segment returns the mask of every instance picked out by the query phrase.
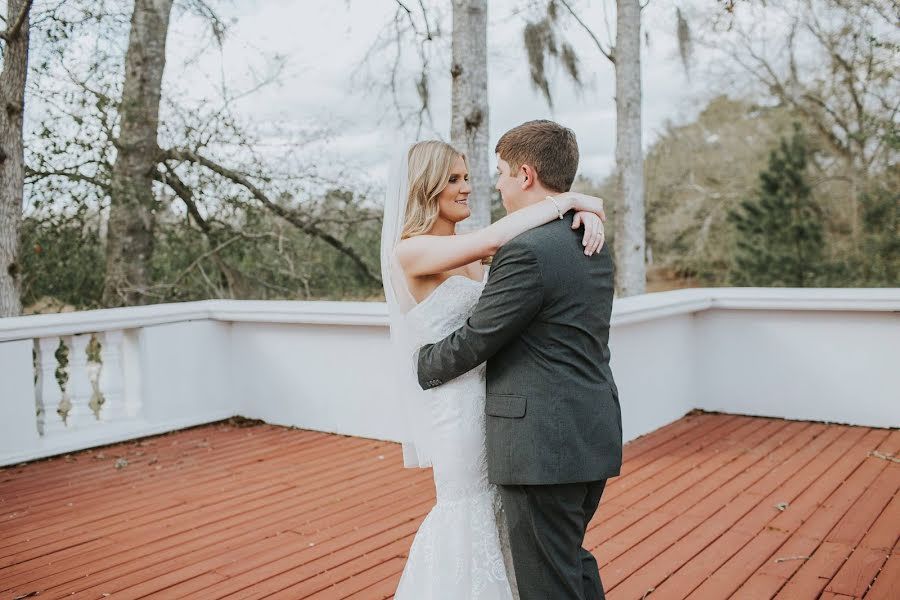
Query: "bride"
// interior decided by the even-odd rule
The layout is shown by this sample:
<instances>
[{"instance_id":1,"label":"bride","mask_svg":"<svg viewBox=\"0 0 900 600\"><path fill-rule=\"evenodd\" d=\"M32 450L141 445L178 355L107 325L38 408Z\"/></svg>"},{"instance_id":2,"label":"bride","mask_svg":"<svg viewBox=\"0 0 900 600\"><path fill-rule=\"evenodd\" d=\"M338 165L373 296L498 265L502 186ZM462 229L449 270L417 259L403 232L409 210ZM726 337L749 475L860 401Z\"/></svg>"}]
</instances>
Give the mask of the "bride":
<instances>
[{"instance_id":1,"label":"bride","mask_svg":"<svg viewBox=\"0 0 900 600\"><path fill-rule=\"evenodd\" d=\"M382 275L391 319L391 339L399 385L397 393L403 401L407 418L403 452L405 467L433 467L437 501L416 534L395 596L396 600L504 600L518 597L499 494L487 478L484 407L485 399L484 364L436 389L421 391L415 377L414 359L417 348L440 340L464 324L478 302L486 277L483 261L517 235L561 217L571 209L577 210L573 227L585 226L583 245L588 256L598 251L603 241L602 200L570 191L517 211L480 230L464 234L455 234L456 224L470 216L468 172L465 156L443 141L425 141L414 144L396 161L388 183L381 248Z\"/></svg>"}]
</instances>

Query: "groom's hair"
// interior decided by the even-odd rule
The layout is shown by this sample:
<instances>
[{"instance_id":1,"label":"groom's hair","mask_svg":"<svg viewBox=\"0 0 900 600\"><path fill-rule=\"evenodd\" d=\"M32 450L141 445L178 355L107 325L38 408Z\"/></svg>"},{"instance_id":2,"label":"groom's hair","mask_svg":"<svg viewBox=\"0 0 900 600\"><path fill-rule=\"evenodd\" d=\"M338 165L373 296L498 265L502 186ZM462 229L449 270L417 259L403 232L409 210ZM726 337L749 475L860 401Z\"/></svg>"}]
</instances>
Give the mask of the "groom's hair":
<instances>
[{"instance_id":1,"label":"groom's hair","mask_svg":"<svg viewBox=\"0 0 900 600\"><path fill-rule=\"evenodd\" d=\"M559 192L569 191L576 175L579 159L579 153L576 137L573 131L557 123L547 120L534 120L522 124L506 132L497 143L495 150L499 157L510 165L511 174L519 170L524 163L534 168L541 184L550 191Z\"/></svg>"}]
</instances>

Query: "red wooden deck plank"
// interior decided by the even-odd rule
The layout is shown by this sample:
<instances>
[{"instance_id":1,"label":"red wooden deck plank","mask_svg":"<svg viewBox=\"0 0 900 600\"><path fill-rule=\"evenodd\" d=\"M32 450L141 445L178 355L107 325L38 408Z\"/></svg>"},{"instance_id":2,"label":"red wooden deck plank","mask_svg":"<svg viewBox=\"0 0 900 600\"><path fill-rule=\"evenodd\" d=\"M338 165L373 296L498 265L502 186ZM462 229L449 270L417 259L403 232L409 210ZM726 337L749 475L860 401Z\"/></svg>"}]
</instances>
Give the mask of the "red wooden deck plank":
<instances>
[{"instance_id":1,"label":"red wooden deck plank","mask_svg":"<svg viewBox=\"0 0 900 600\"><path fill-rule=\"evenodd\" d=\"M758 429L766 424L762 421L748 423L735 418L718 423L709 422L707 426L699 428L659 446L635 459L632 464L623 465L622 474L618 477L611 480L605 493L612 503L627 508L648 494L647 489L656 489L660 483L676 478L722 448L724 440L731 440L737 431L742 438L753 429Z\"/></svg>"},{"instance_id":2,"label":"red wooden deck plank","mask_svg":"<svg viewBox=\"0 0 900 600\"><path fill-rule=\"evenodd\" d=\"M876 578L870 590L865 597L866 600L894 600L898 589L900 589L900 555L892 554L889 558Z\"/></svg>"},{"instance_id":3,"label":"red wooden deck plank","mask_svg":"<svg viewBox=\"0 0 900 600\"><path fill-rule=\"evenodd\" d=\"M701 600L715 585L720 589L737 590L735 595L765 598L773 597L796 570L800 568L819 542L802 536L808 529L798 532L801 527L820 507L822 503L865 459L866 453L887 438L888 432L884 430L867 430L863 428L847 428L847 433L820 459L826 463L831 460L831 451L839 453L841 458L826 468L821 477L815 473L822 469L812 469L801 476L799 481L811 474L816 474L816 480L797 497L742 549L715 571L690 597L696 600Z\"/></svg>"},{"instance_id":4,"label":"red wooden deck plank","mask_svg":"<svg viewBox=\"0 0 900 600\"><path fill-rule=\"evenodd\" d=\"M631 441L623 450L623 460L631 462L641 454L662 444L721 416L708 413L691 413L676 421Z\"/></svg>"},{"instance_id":5,"label":"red wooden deck plank","mask_svg":"<svg viewBox=\"0 0 900 600\"><path fill-rule=\"evenodd\" d=\"M380 510L373 510L370 506L364 518L349 516L341 522L341 529L333 528L320 531L315 521L310 522L307 514L299 523L310 526L312 537L303 540L302 550L306 550L307 546L316 548L314 552L340 550L342 546L335 546L329 549L327 545L320 545L319 542L326 541L338 542L345 545L353 542L354 538L345 533L354 530L358 533L366 529L362 526L370 520L381 521L375 524L382 528L390 527L391 521L385 517L403 508L387 502ZM208 555L216 557L216 548L211 548L201 556L195 552L190 554L187 560L196 560ZM237 557L234 562L242 567L246 564L248 553L244 552L244 556ZM170 562L175 566L183 565L186 559L179 557L173 557ZM289 514L283 516L284 518L280 524L281 529L290 526ZM271 552L262 554L264 559L271 556ZM287 561L289 565L296 563L296 558ZM404 514L401 514L401 521L410 518ZM352 498L348 498L346 502L352 502ZM250 554L258 554L254 552Z\"/></svg>"},{"instance_id":6,"label":"red wooden deck plank","mask_svg":"<svg viewBox=\"0 0 900 600\"><path fill-rule=\"evenodd\" d=\"M816 462L827 468L829 459L837 459L842 449L831 444L845 432L839 428L823 428L815 438L735 501L728 508L741 506L748 511L736 521L730 523L722 510L702 526L700 531L691 534L690 545L696 548L710 542L694 556L689 556L685 543L674 547L670 560L672 574L663 580L654 583L654 600L681 598L686 597L713 572L738 551L756 538L779 512L776 505L782 502L792 502L799 493L822 472L816 466ZM769 555L764 551L765 556L752 556L746 552L742 559L744 563L756 560L760 563ZM767 489L772 491L767 495L762 496Z\"/></svg>"},{"instance_id":7,"label":"red wooden deck plank","mask_svg":"<svg viewBox=\"0 0 900 600\"><path fill-rule=\"evenodd\" d=\"M603 574L604 585L611 590L631 574L705 521L720 508L729 502L746 487L744 479L751 468L792 438L811 426L806 423L795 423L785 424L771 421L770 425L779 428L771 432L764 429L758 431L766 434L765 439L739 453L739 457L719 468L655 512L669 519L665 525L644 538L640 522L598 549L601 565L606 568Z\"/></svg>"},{"instance_id":8,"label":"red wooden deck plank","mask_svg":"<svg viewBox=\"0 0 900 600\"><path fill-rule=\"evenodd\" d=\"M103 474L106 478L100 486L93 480L90 484L90 493L70 496L48 486L44 497L56 498L56 504L63 504L61 499L65 499L62 518L57 518L46 506L36 503L33 508L41 514L41 529L53 530L54 525L64 524L67 528L71 526L73 517L82 505L88 507L90 515L101 514L115 516L115 512L110 513L110 509L121 510L123 503L134 504L141 491L152 491L153 495L158 495L185 500L184 492L200 485L211 485L216 482L225 482L239 480L246 482L259 479L270 484L278 478L263 476L255 472L251 478L243 478L239 472L222 473L213 465L177 472L177 477L159 478L152 482L147 482L142 473L131 465L127 467L128 471L117 474L114 479L109 476L109 469L115 469L110 463ZM21 531L29 538L37 537L41 532L28 527L29 520L19 519L20 523L13 521L8 523L11 533ZM20 539L9 538L0 543L0 548L9 545L19 545ZM223 455L216 455L216 464L223 464L228 458ZM303 453L298 451L297 460L304 459ZM190 480L190 486L185 486L184 479ZM216 475L210 476L209 471L217 470ZM340 445L344 440L337 440L334 445ZM291 452L292 448L288 445L284 450ZM98 505L105 510L98 511Z\"/></svg>"},{"instance_id":9,"label":"red wooden deck plank","mask_svg":"<svg viewBox=\"0 0 900 600\"><path fill-rule=\"evenodd\" d=\"M620 476L609 482L607 491L623 491L636 485L683 458L693 456L697 450L710 446L712 441L719 439L741 425L742 421L736 417L727 417L720 420L705 420L696 427L680 435L676 436L641 453L623 464Z\"/></svg>"},{"instance_id":10,"label":"red wooden deck plank","mask_svg":"<svg viewBox=\"0 0 900 600\"><path fill-rule=\"evenodd\" d=\"M177 483L184 487L184 480L188 479L193 486L199 483L196 477L202 477L201 482L210 482L221 479L226 476L234 477L237 472L233 469L228 473L218 465L227 464L228 458L227 454L216 454L216 459L205 465L188 467L182 466L173 469L171 464L158 464L148 471L131 464L117 474L115 478L109 476L114 468L111 462L105 466L102 475L103 488L99 489L96 481L89 481L89 494L69 496L67 492L62 493L51 485L45 491L43 498L53 498L58 503L60 498L65 498L67 506L83 504L90 505L98 501L103 502L110 494L130 492L133 499L136 491L164 491L176 495L179 489L165 490L166 484L170 487ZM34 507L44 515L49 512L46 507L38 504ZM242 453L252 453L255 447L249 446L238 451ZM336 446L346 442L340 439L335 441ZM156 468L167 468L160 473L156 473ZM293 450L289 444L284 450ZM268 477L269 482L277 478ZM327 439L320 436L320 440Z\"/></svg>"},{"instance_id":11,"label":"red wooden deck plank","mask_svg":"<svg viewBox=\"0 0 900 600\"><path fill-rule=\"evenodd\" d=\"M792 510L799 497L865 433L862 429L830 427L810 447L813 454L807 463L795 469L788 480L767 498L759 501L756 507L700 553L689 561L672 576L655 587L655 600L670 598L685 598L714 573L716 577L708 584L705 593L709 593L710 586L716 585L719 590L733 592L758 566L762 565L787 536L787 532L771 527L770 523L780 514L776 505L786 503L784 510ZM760 595L757 590L752 596Z\"/></svg>"},{"instance_id":12,"label":"red wooden deck plank","mask_svg":"<svg viewBox=\"0 0 900 600\"><path fill-rule=\"evenodd\" d=\"M429 470L404 470L397 444L261 425L239 429L224 422L0 470L0 593L4 597L40 591L40 598L139 598L375 600L392 598L413 536L435 499ZM888 599L900 585L900 465L867 455L871 449L894 454L900 447L900 432L711 414L692 414L626 446L622 476L611 481L586 538L598 556L610 599L639 598L652 587L650 598L771 598ZM805 553L811 558L773 563L788 552ZM130 463L122 470L113 467L120 456ZM783 513L773 507L779 501L790 503Z\"/></svg>"},{"instance_id":13,"label":"red wooden deck plank","mask_svg":"<svg viewBox=\"0 0 900 600\"><path fill-rule=\"evenodd\" d=\"M886 466L886 461L868 458L854 472L823 504L797 532L807 538L825 540L813 551L806 554L812 557L800 567L775 597L781 600L801 600L805 598L817 598L851 554L855 545L866 533L865 529L853 531L846 523L860 523L859 517L850 510ZM878 446L880 451L895 454L900 447L900 431L894 431ZM888 477L895 481L900 472L892 469ZM876 491L883 499L883 492Z\"/></svg>"},{"instance_id":14,"label":"red wooden deck plank","mask_svg":"<svg viewBox=\"0 0 900 600\"><path fill-rule=\"evenodd\" d=\"M900 521L900 477L895 476L900 467L895 464L886 466L876 481L854 505L839 525L829 535L830 540L854 542L856 538L853 532L866 529L866 534L855 548L853 553L826 587L826 592L861 597L867 592L876 576L887 560L893 547L900 541L896 526ZM881 512L885 497L891 499Z\"/></svg>"},{"instance_id":15,"label":"red wooden deck plank","mask_svg":"<svg viewBox=\"0 0 900 600\"><path fill-rule=\"evenodd\" d=\"M692 447L685 458L671 467L670 471L621 495L613 488L608 495L604 494L602 502L603 511L599 511L589 526L585 541L585 547L596 552L600 545L615 538L618 546L627 544L621 532L626 531L637 540L641 540L671 519L670 503L675 502L696 485L730 462L739 458L743 451L743 444L755 444L783 425L760 419L747 422L733 431L726 430L727 435L722 438L711 435L715 448ZM734 438L743 438L742 444L734 444Z\"/></svg>"},{"instance_id":16,"label":"red wooden deck plank","mask_svg":"<svg viewBox=\"0 0 900 600\"><path fill-rule=\"evenodd\" d=\"M394 597L394 593L398 586L402 572L402 567L394 573L376 583L353 594L347 596L346 600L386 600Z\"/></svg>"},{"instance_id":17,"label":"red wooden deck plank","mask_svg":"<svg viewBox=\"0 0 900 600\"><path fill-rule=\"evenodd\" d=\"M668 539L656 536L643 542L658 545L657 554L648 562L632 572L619 582L614 579L608 585L612 591L609 595L610 599L641 596L651 587L655 587L691 558L728 531L735 523L761 501L768 502L766 496L791 474L790 462L799 458L802 465L809 459L812 449L817 449L815 439L825 426L814 425L792 432L785 430L779 433L785 433L784 443L766 453L766 458L772 462L765 465L765 470L756 469L761 461L755 462L731 481L717 490L712 497L720 495L726 504L708 499L692 507L663 530ZM699 520L698 526L688 529L685 525ZM678 543L669 546L667 541L673 537Z\"/></svg>"},{"instance_id":18,"label":"red wooden deck plank","mask_svg":"<svg viewBox=\"0 0 900 600\"><path fill-rule=\"evenodd\" d=\"M126 458L134 464L147 464L156 459L155 467L184 467L193 460L192 455L208 456L212 451L223 460L236 451L241 452L271 452L266 445L287 440L295 444L303 441L322 440L326 434L315 432L303 432L303 436L291 436L291 430L279 429L263 430L254 434L248 433L230 440L219 437L205 436L195 430L189 430L178 434L195 436L184 440L166 438L171 435L132 442L131 447L115 446L96 449L17 467L15 497L42 499L47 502L53 502L46 495L46 491L89 489L96 478L109 482L106 476L118 458ZM150 469L142 474L147 478L153 478L157 469ZM215 468L215 464L205 464L206 469ZM135 470L125 471L134 478ZM41 472L41 476L34 476L34 472ZM71 465L78 465L77 470Z\"/></svg>"},{"instance_id":19,"label":"red wooden deck plank","mask_svg":"<svg viewBox=\"0 0 900 600\"><path fill-rule=\"evenodd\" d=\"M194 538L194 543L186 545L182 542L185 535L177 536L181 538L163 537L156 543L143 543L126 553L93 560L90 566L95 569L99 566L105 567L96 577L122 576L167 558L162 552L166 552L171 547L177 549L174 558L188 553L195 558L203 557L198 552L204 549L213 554L218 552L216 536L193 535L195 531L193 527L186 533ZM277 521L276 527L282 530L289 524L292 515L303 516L305 522L311 513L290 509L290 504L282 503L273 504L271 513ZM235 530L239 531L242 526L246 529L249 524L255 527L260 525L259 520L247 519L242 512L241 521L237 521L238 515L230 522L223 522L223 531L233 535ZM71 581L79 569L69 570L67 581ZM201 528L197 528L197 534L204 533ZM353 525L354 521L350 520L349 524ZM122 567L113 568L116 564Z\"/></svg>"},{"instance_id":20,"label":"red wooden deck plank","mask_svg":"<svg viewBox=\"0 0 900 600\"><path fill-rule=\"evenodd\" d=\"M192 529L196 527L196 524L192 524Z\"/></svg>"},{"instance_id":21,"label":"red wooden deck plank","mask_svg":"<svg viewBox=\"0 0 900 600\"><path fill-rule=\"evenodd\" d=\"M321 503L316 509L308 510L309 502L298 502L305 497L308 501L309 495L300 494L289 503L276 505L272 510L239 516L203 527L195 528L152 544L144 544L130 552L127 557L116 553L115 558L118 562L138 561L145 565L147 559L139 560L144 556L156 556L158 552L175 544L185 552L194 552L213 543L224 543L237 536L236 542L240 543L268 535L276 535L293 521L304 524L316 523L315 519L320 519L333 513L345 522L353 525L355 514L346 511L360 505L366 510L371 510L366 501L378 502L382 498L386 500L405 497L406 488L393 486L393 476L371 483L358 483L362 478L348 480L358 485L354 487L362 493L354 502L346 502L343 515L334 508L334 503ZM78 566L107 559L110 553L105 550L94 553L88 552L63 562L57 567L70 566L75 573L79 572ZM388 486L380 490L373 487L380 484ZM25 570L29 575L34 570ZM334 492L326 488L324 492Z\"/></svg>"}]
</instances>

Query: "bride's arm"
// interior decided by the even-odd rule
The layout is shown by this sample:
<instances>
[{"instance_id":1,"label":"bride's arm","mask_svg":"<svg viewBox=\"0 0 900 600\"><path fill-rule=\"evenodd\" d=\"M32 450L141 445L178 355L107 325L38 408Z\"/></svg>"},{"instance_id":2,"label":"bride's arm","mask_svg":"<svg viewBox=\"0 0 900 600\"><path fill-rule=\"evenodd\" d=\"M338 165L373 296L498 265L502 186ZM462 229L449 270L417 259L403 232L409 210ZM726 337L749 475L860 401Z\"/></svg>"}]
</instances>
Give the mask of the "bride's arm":
<instances>
[{"instance_id":1,"label":"bride's arm","mask_svg":"<svg viewBox=\"0 0 900 600\"><path fill-rule=\"evenodd\" d=\"M566 193L554 197L554 201L546 199L512 213L483 229L463 234L445 236L423 235L402 240L396 247L397 257L406 275L413 277L445 272L493 255L508 241L529 230L559 218L558 206L562 214L574 209L586 212L592 212L603 217L602 199L575 193ZM588 231L591 245L598 244L600 240L596 231Z\"/></svg>"}]
</instances>

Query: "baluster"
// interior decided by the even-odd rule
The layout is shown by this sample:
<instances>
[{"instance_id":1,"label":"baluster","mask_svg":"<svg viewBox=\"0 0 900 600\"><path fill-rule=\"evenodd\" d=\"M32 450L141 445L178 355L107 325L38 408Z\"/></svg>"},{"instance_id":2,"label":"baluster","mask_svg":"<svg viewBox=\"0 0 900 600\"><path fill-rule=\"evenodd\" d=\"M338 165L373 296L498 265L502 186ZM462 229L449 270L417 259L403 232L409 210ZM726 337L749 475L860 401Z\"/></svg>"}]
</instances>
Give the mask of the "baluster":
<instances>
[{"instance_id":1,"label":"baluster","mask_svg":"<svg viewBox=\"0 0 900 600\"><path fill-rule=\"evenodd\" d=\"M91 338L91 334L79 334L71 337L69 357L69 380L67 388L69 394L72 407L68 416L67 423L70 428L81 428L91 425L94 419L89 406L92 390L88 376L87 347Z\"/></svg>"},{"instance_id":2,"label":"baluster","mask_svg":"<svg viewBox=\"0 0 900 600\"><path fill-rule=\"evenodd\" d=\"M130 414L125 403L123 368L123 344L124 336L122 330L104 332L101 343L101 353L102 366L99 377L99 388L105 399L102 415L102 420L107 421L120 422L134 415Z\"/></svg>"},{"instance_id":3,"label":"baluster","mask_svg":"<svg viewBox=\"0 0 900 600\"><path fill-rule=\"evenodd\" d=\"M90 398L88 406L96 421L108 421L109 419L105 417L106 411L102 410L105 403L105 397L100 386L100 374L103 367L100 353L102 345L97 334L93 334L87 347L87 373L90 386Z\"/></svg>"},{"instance_id":4,"label":"baluster","mask_svg":"<svg viewBox=\"0 0 900 600\"><path fill-rule=\"evenodd\" d=\"M33 358L34 380L36 423L36 427L39 435L44 436L44 428L46 411L43 402L43 396L44 374L42 364L42 353L40 339L34 339L34 354Z\"/></svg>"},{"instance_id":5,"label":"baluster","mask_svg":"<svg viewBox=\"0 0 900 600\"><path fill-rule=\"evenodd\" d=\"M56 353L60 345L60 337L40 338L38 342L40 350L39 354L41 387L39 403L43 414L43 425L44 435L46 435L65 430L65 425L57 411L62 400L62 392L58 382L56 373L59 365Z\"/></svg>"}]
</instances>

